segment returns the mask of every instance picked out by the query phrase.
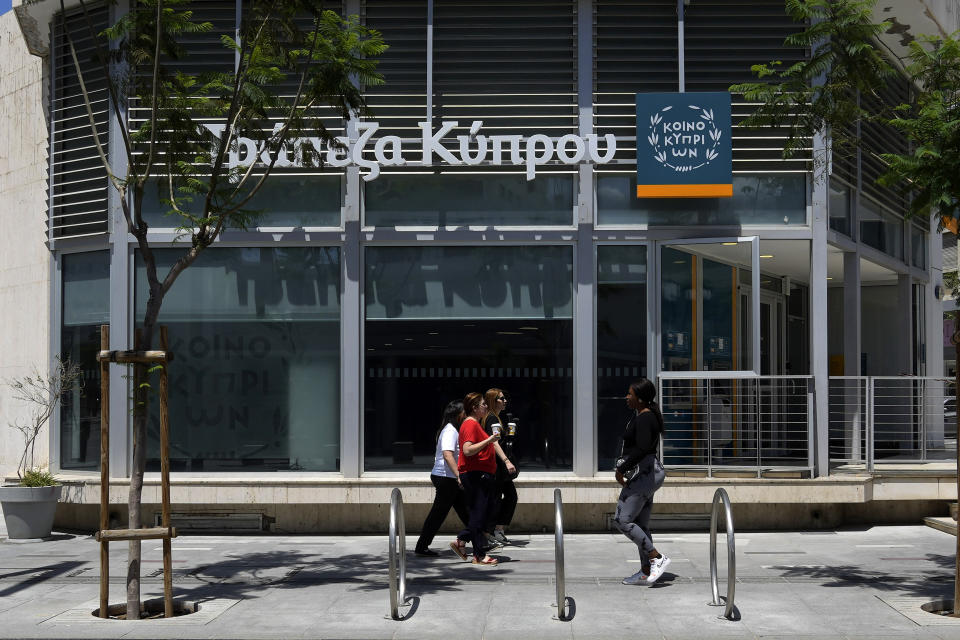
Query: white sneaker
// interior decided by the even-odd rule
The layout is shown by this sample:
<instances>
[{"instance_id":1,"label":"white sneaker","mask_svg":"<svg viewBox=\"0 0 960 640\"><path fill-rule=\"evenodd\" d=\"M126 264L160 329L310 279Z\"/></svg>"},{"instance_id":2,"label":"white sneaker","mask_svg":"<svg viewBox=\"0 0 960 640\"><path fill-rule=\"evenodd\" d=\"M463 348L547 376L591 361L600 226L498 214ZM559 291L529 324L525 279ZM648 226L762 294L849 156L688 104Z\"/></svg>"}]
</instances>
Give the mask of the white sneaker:
<instances>
[{"instance_id":1,"label":"white sneaker","mask_svg":"<svg viewBox=\"0 0 960 640\"><path fill-rule=\"evenodd\" d=\"M645 584L648 579L647 575L642 569L634 574L622 580L622 584L627 585L636 585Z\"/></svg>"},{"instance_id":2,"label":"white sneaker","mask_svg":"<svg viewBox=\"0 0 960 640\"><path fill-rule=\"evenodd\" d=\"M646 583L650 585L654 584L663 574L671 562L670 558L662 554L661 557L651 559L651 563L649 575L646 579Z\"/></svg>"}]
</instances>

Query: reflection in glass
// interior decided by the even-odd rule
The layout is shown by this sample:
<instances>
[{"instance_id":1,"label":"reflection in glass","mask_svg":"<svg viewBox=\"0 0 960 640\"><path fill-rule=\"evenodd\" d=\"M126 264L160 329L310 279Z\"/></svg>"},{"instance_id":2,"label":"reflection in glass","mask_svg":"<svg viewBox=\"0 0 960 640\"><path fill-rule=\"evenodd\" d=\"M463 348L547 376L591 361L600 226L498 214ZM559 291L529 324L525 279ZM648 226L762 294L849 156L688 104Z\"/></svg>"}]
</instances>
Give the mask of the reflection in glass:
<instances>
[{"instance_id":1,"label":"reflection in glass","mask_svg":"<svg viewBox=\"0 0 960 640\"><path fill-rule=\"evenodd\" d=\"M572 469L572 249L568 247L482 247L367 247L365 254L365 343L364 470L427 470L432 462L442 409L451 399L462 399L466 393L496 387L506 390L509 418L517 422L514 450L520 469Z\"/></svg>"},{"instance_id":2,"label":"reflection in glass","mask_svg":"<svg viewBox=\"0 0 960 640\"><path fill-rule=\"evenodd\" d=\"M647 376L647 249L643 246L623 246L601 245L597 247L597 392L598 396L597 427L598 471L612 470L615 458L619 455L619 441L630 412L625 403L624 396L630 383L642 376Z\"/></svg>"},{"instance_id":3,"label":"reflection in glass","mask_svg":"<svg viewBox=\"0 0 960 640\"><path fill-rule=\"evenodd\" d=\"M170 367L171 465L174 470L206 471L337 470L339 465L340 403L339 356L339 248L330 247L209 249L178 278L166 297L159 321L169 327L170 346L176 358ZM152 402L147 465L158 468L158 403ZM137 263L136 316L142 319L146 302L143 266ZM156 250L161 277L183 250Z\"/></svg>"},{"instance_id":4,"label":"reflection in glass","mask_svg":"<svg viewBox=\"0 0 960 640\"><path fill-rule=\"evenodd\" d=\"M850 220L851 215L850 196L851 189L839 181L831 180L829 187L829 224L830 228L845 235L850 236L851 227Z\"/></svg>"},{"instance_id":5,"label":"reflection in glass","mask_svg":"<svg viewBox=\"0 0 960 640\"><path fill-rule=\"evenodd\" d=\"M99 469L100 429L100 378L96 355L100 348L100 325L109 323L109 272L110 260L108 250L87 253L65 254L62 259L63 310L61 332L61 357L79 365L82 370L81 383L75 384L64 397L60 409L60 469Z\"/></svg>"},{"instance_id":6,"label":"reflection in glass","mask_svg":"<svg viewBox=\"0 0 960 640\"><path fill-rule=\"evenodd\" d=\"M317 175L295 176L273 174L244 208L260 212L253 226L268 227L339 227L341 220L341 177L336 175ZM154 228L175 228L181 223L178 214L168 215L169 206L161 201L168 198L168 194L160 188L169 186L152 180L145 188L142 208L144 219ZM185 207L190 211L191 203L186 201Z\"/></svg>"},{"instance_id":7,"label":"reflection in glass","mask_svg":"<svg viewBox=\"0 0 960 640\"><path fill-rule=\"evenodd\" d=\"M927 259L927 234L916 226L910 225L911 241L911 257L912 265L921 269L926 269Z\"/></svg>"},{"instance_id":8,"label":"reflection in glass","mask_svg":"<svg viewBox=\"0 0 960 640\"><path fill-rule=\"evenodd\" d=\"M900 219L881 209L865 198L861 198L859 206L860 238L863 243L898 259L903 259L903 224Z\"/></svg>"},{"instance_id":9,"label":"reflection in glass","mask_svg":"<svg viewBox=\"0 0 960 640\"><path fill-rule=\"evenodd\" d=\"M654 226L750 225L806 225L807 188L805 175L801 174L779 174L733 175L734 196L730 198L658 199L636 198L636 175L601 175L597 177L597 205L598 224L605 225L643 224Z\"/></svg>"},{"instance_id":10,"label":"reflection in glass","mask_svg":"<svg viewBox=\"0 0 960 640\"><path fill-rule=\"evenodd\" d=\"M523 174L492 174L461 175L448 173L441 175L385 175L365 184L365 226L434 226L439 227L473 225L491 226L534 225L568 226L572 224L574 197L574 175L544 173L529 182Z\"/></svg>"}]
</instances>

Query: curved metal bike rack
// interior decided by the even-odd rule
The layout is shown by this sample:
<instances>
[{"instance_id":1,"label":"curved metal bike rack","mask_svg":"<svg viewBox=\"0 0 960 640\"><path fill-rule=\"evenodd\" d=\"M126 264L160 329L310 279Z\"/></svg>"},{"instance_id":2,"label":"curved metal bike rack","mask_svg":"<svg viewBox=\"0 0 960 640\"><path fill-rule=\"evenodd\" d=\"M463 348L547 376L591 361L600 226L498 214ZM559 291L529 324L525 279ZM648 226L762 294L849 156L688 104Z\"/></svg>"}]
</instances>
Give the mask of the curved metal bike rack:
<instances>
[{"instance_id":1,"label":"curved metal bike rack","mask_svg":"<svg viewBox=\"0 0 960 640\"><path fill-rule=\"evenodd\" d=\"M710 524L710 570L713 601L708 604L712 606L720 606L725 604L724 618L733 619L736 572L735 549L734 528L731 503L727 494L723 488L718 488L714 494ZM719 507L722 502L724 508L726 521L726 531L728 554L728 560L727 593L725 598L720 597L717 570L717 524Z\"/></svg>"},{"instance_id":2,"label":"curved metal bike rack","mask_svg":"<svg viewBox=\"0 0 960 640\"><path fill-rule=\"evenodd\" d=\"M563 538L563 506L561 492L560 488L556 488L554 492L555 520L555 558L556 580L556 597L557 619L562 620L567 620L565 585L564 551Z\"/></svg>"},{"instance_id":3,"label":"curved metal bike rack","mask_svg":"<svg viewBox=\"0 0 960 640\"><path fill-rule=\"evenodd\" d=\"M391 617L395 620L402 620L399 610L399 606L406 606L406 564L405 541L405 525L402 494L398 488L394 488L391 495L389 529L389 584Z\"/></svg>"}]
</instances>

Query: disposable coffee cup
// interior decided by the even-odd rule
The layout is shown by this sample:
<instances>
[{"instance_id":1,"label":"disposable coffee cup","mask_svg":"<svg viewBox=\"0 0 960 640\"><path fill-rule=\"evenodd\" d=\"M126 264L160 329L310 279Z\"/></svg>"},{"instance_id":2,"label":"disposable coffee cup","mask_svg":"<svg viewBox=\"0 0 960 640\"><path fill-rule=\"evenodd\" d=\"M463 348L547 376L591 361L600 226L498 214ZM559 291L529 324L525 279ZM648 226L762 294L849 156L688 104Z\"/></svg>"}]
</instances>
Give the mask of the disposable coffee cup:
<instances>
[{"instance_id":1,"label":"disposable coffee cup","mask_svg":"<svg viewBox=\"0 0 960 640\"><path fill-rule=\"evenodd\" d=\"M499 435L501 431L501 425L499 424L495 424L491 426L492 433L495 435Z\"/></svg>"},{"instance_id":2,"label":"disposable coffee cup","mask_svg":"<svg viewBox=\"0 0 960 640\"><path fill-rule=\"evenodd\" d=\"M515 422L508 422L507 427L507 432L509 436L514 436L516 432L516 426L517 426Z\"/></svg>"}]
</instances>

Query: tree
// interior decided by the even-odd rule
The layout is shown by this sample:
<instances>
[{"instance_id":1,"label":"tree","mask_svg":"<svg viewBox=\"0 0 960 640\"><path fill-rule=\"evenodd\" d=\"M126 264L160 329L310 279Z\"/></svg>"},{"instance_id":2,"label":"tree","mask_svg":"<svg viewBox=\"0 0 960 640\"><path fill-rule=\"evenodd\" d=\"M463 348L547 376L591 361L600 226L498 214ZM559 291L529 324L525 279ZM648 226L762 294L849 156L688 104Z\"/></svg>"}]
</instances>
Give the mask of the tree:
<instances>
[{"instance_id":1,"label":"tree","mask_svg":"<svg viewBox=\"0 0 960 640\"><path fill-rule=\"evenodd\" d=\"M79 0L103 75L108 78L111 107L121 133L125 171L115 171L94 123L93 112L61 1L61 21L82 93L96 147L113 189L117 190L127 230L136 240L144 266L149 293L137 349L151 350L163 299L178 278L228 228L247 229L260 214L249 205L301 131L333 149L341 147L319 117L319 107L333 107L344 121L367 110L361 87L383 83L375 59L387 49L379 33L362 26L356 16L344 19L325 9L322 0L250 0L245 3L237 37L212 34L212 24L195 19L188 0L138 0L127 13L102 33L95 33L85 0ZM167 274L158 273L154 251L148 239L149 225L141 213L145 191L155 180L162 187L163 201L181 236L190 240ZM146 456L147 373L142 366L135 373L132 464L128 505L130 529L142 527L140 507ZM215 38L236 59L233 68L193 74L183 63L187 53L181 41L186 36ZM127 618L138 618L140 607L140 542L130 541L127 577ZM133 98L149 113L140 127L129 131L123 112ZM230 155L239 156L239 139L253 140L257 148L241 163L230 162ZM304 154L303 163L322 166L322 155ZM217 121L213 145L202 122Z\"/></svg>"},{"instance_id":2,"label":"tree","mask_svg":"<svg viewBox=\"0 0 960 640\"><path fill-rule=\"evenodd\" d=\"M753 65L752 69L759 81L730 86L730 92L743 94L747 101L759 103L755 110L741 125L745 127L767 126L781 128L788 136L783 149L784 157L792 157L808 149L812 139L819 135L827 141L826 156L813 158L820 176L826 175L831 154L846 154L857 146L856 123L874 117L862 104L860 95L874 95L879 102L877 91L896 73L874 44L874 39L890 29L890 22L872 23L872 8L877 0L786 0L786 13L797 23L807 25L805 29L786 38L784 46L805 48L811 52L808 58L785 68L780 60Z\"/></svg>"},{"instance_id":3,"label":"tree","mask_svg":"<svg viewBox=\"0 0 960 640\"><path fill-rule=\"evenodd\" d=\"M746 124L770 124L789 127L790 137L783 154L790 155L802 147L802 141L818 134L833 142L833 154L858 145L856 124L871 119L899 130L909 143L910 152L880 154L888 168L879 180L880 184L907 192L911 200L906 216L938 216L938 230L948 227L956 234L960 217L960 32L943 36L922 36L910 43L909 63L904 71L914 86L912 102L872 112L863 108L861 96L876 94L896 71L884 59L876 39L889 28L889 23L872 23L874 0L786 0L786 11L794 18L810 22L804 32L788 37L787 44L810 46L811 59L780 72L776 62L752 67L760 80L779 80L731 86L731 91L746 93L747 99L763 102ZM958 534L954 603L960 603L960 538ZM955 323L953 340L960 363L960 324L957 312L953 312ZM944 276L956 300L960 300L960 278ZM960 369L954 386L960 403ZM960 460L958 456L957 492L960 496ZM960 607L955 606L953 615L960 618Z\"/></svg>"}]
</instances>

